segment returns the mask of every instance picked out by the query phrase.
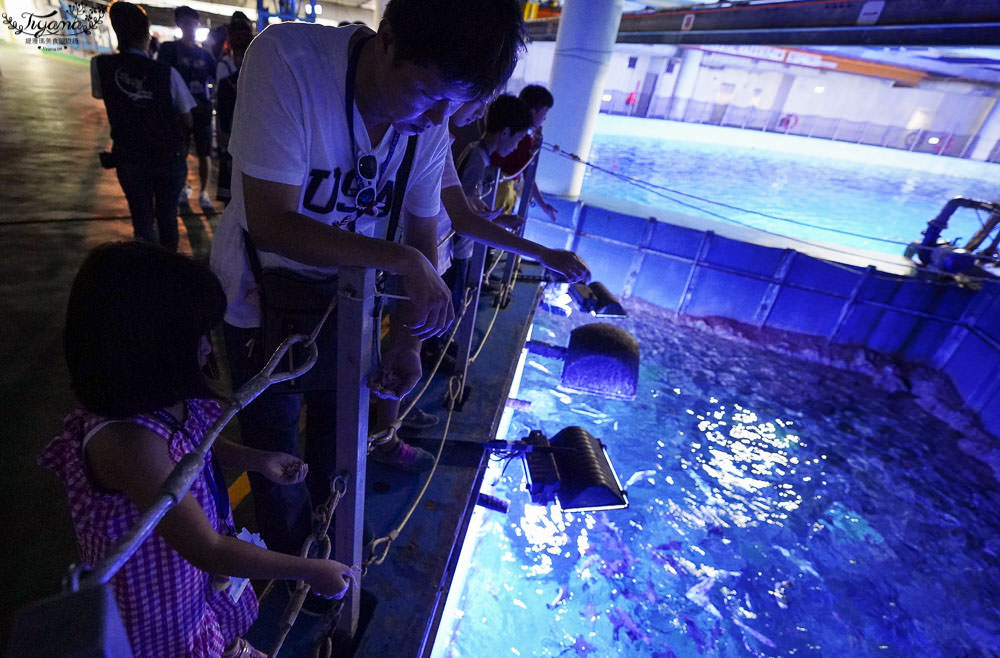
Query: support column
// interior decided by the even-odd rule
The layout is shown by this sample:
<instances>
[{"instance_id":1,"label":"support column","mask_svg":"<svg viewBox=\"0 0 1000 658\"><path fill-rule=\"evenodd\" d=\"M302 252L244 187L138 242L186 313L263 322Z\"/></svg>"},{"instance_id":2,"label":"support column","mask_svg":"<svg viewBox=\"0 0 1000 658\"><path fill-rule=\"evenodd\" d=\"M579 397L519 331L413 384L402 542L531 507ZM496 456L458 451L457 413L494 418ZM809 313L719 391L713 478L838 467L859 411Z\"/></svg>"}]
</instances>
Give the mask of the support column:
<instances>
[{"instance_id":1,"label":"support column","mask_svg":"<svg viewBox=\"0 0 1000 658\"><path fill-rule=\"evenodd\" d=\"M669 115L669 120L683 121L689 102L693 95L704 52L698 49L687 48L682 51L681 67L675 87Z\"/></svg>"},{"instance_id":2,"label":"support column","mask_svg":"<svg viewBox=\"0 0 1000 658\"><path fill-rule=\"evenodd\" d=\"M617 34L625 0L566 0L561 14L554 54L550 85L555 100L555 104L548 116L545 138L547 142L559 145L562 150L578 154L585 159L588 155L604 88L604 80ZM579 196L584 174L584 165L573 162L559 155L543 151L538 169L537 182L543 192L574 200Z\"/></svg>"},{"instance_id":3,"label":"support column","mask_svg":"<svg viewBox=\"0 0 1000 658\"><path fill-rule=\"evenodd\" d=\"M372 0L373 19L372 28L377 30L379 24L383 16L387 0Z\"/></svg>"},{"instance_id":4,"label":"support column","mask_svg":"<svg viewBox=\"0 0 1000 658\"><path fill-rule=\"evenodd\" d=\"M366 466L367 460L369 392L364 380L372 368L372 344L375 273L373 269L341 267L338 272L337 345L338 364L337 379L336 436L336 463L338 472L347 476L347 490L339 504L333 520L334 533L332 558L348 565L361 565L363 561L363 528ZM360 619L360 583L348 591L337 629L342 639L354 638Z\"/></svg>"},{"instance_id":5,"label":"support column","mask_svg":"<svg viewBox=\"0 0 1000 658\"><path fill-rule=\"evenodd\" d=\"M995 146L1000 139L1000 97L998 95L991 110L975 135L968 157L973 160L986 161Z\"/></svg>"}]
</instances>

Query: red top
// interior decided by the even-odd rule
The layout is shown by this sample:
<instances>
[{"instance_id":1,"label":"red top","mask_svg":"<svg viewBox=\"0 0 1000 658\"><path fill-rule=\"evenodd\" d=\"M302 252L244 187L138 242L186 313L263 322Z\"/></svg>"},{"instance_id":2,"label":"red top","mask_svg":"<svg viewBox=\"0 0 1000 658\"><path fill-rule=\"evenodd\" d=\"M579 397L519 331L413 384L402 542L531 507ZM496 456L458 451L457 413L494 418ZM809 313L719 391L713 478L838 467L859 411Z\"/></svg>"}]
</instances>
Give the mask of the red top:
<instances>
[{"instance_id":1,"label":"red top","mask_svg":"<svg viewBox=\"0 0 1000 658\"><path fill-rule=\"evenodd\" d=\"M503 176L508 179L520 173L530 161L541 142L540 130L537 135L525 135L514 150L508 155L504 157L500 157L495 153L491 155L491 165L500 168Z\"/></svg>"}]
</instances>

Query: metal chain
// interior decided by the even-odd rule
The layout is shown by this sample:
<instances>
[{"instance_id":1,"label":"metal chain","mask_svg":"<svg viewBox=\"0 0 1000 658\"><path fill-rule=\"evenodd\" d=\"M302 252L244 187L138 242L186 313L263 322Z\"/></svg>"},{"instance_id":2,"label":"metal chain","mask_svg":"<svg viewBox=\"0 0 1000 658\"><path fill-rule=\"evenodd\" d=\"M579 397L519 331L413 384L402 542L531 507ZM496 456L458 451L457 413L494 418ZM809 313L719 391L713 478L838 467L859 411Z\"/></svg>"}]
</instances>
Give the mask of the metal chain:
<instances>
[{"instance_id":1,"label":"metal chain","mask_svg":"<svg viewBox=\"0 0 1000 658\"><path fill-rule=\"evenodd\" d=\"M327 533L334 513L347 490L347 475L343 473L336 476L331 482L331 492L326 501L315 509L313 515L313 532L306 538L299 555L304 558L329 559L331 548L330 538ZM297 619L311 587L305 580L298 580L284 611L278 622L278 636L268 656L272 658L276 657ZM326 615L334 625L341 614L344 599L340 599ZM350 587L353 581L349 581L347 586ZM314 551L315 546L319 546L318 551Z\"/></svg>"}]
</instances>

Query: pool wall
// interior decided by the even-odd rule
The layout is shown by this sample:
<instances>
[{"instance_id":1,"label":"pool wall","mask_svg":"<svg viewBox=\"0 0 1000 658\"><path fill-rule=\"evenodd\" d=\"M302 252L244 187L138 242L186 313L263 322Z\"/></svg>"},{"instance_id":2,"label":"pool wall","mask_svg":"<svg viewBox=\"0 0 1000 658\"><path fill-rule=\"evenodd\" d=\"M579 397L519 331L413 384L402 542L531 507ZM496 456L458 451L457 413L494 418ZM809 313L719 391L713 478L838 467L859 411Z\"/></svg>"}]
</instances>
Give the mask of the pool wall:
<instances>
[{"instance_id":1,"label":"pool wall","mask_svg":"<svg viewBox=\"0 0 1000 658\"><path fill-rule=\"evenodd\" d=\"M590 266L593 278L623 297L634 296L686 315L727 318L758 327L765 327L827 339L829 344L863 347L909 362L929 365L949 376L969 410L979 415L987 432L1000 437L1000 302L997 283L985 282L976 289L904 275L909 267L901 257L896 267L865 267L865 253L783 240L778 236L607 199L572 202L554 199L559 211L556 224L533 208L526 227L526 237L546 245L575 250Z\"/></svg>"}]
</instances>

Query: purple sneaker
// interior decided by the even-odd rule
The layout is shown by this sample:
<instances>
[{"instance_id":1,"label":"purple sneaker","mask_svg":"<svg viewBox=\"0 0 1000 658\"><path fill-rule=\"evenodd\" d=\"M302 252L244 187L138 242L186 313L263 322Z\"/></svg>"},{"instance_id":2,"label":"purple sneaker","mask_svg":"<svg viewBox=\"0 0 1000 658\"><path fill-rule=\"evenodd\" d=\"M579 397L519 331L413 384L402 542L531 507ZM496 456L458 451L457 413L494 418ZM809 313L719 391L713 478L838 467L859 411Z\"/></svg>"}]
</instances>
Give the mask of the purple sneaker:
<instances>
[{"instance_id":1,"label":"purple sneaker","mask_svg":"<svg viewBox=\"0 0 1000 658\"><path fill-rule=\"evenodd\" d=\"M425 450L410 445L399 439L394 447L388 448L376 448L368 457L374 461L409 473L421 473L430 470L434 463L434 455Z\"/></svg>"}]
</instances>

